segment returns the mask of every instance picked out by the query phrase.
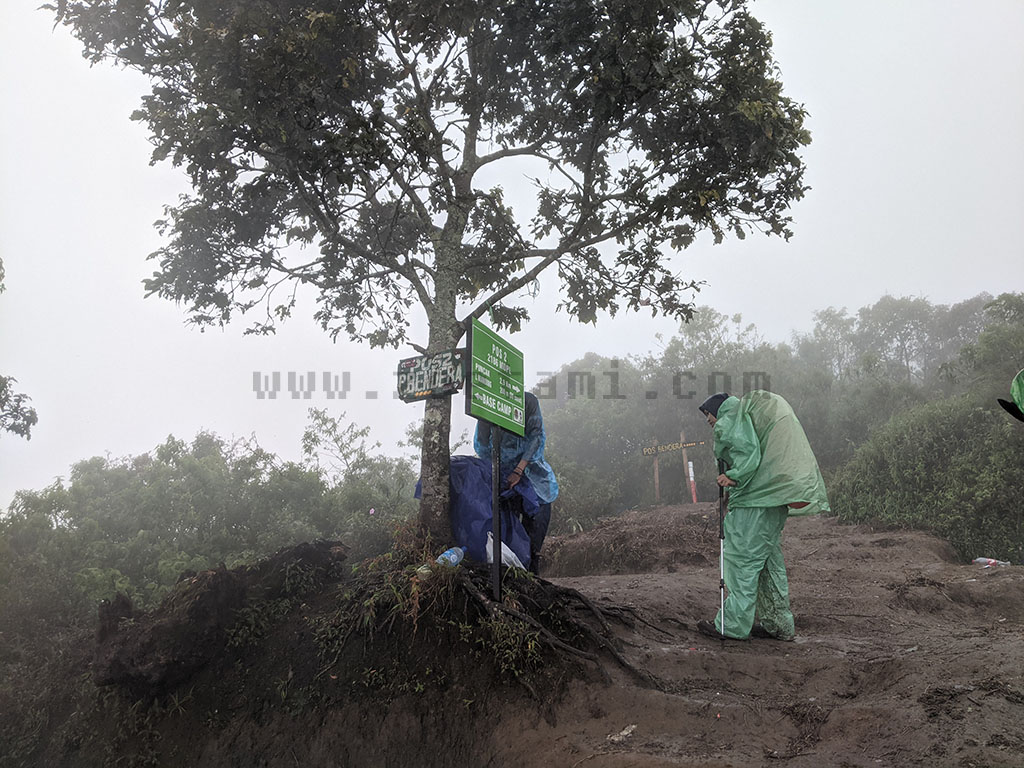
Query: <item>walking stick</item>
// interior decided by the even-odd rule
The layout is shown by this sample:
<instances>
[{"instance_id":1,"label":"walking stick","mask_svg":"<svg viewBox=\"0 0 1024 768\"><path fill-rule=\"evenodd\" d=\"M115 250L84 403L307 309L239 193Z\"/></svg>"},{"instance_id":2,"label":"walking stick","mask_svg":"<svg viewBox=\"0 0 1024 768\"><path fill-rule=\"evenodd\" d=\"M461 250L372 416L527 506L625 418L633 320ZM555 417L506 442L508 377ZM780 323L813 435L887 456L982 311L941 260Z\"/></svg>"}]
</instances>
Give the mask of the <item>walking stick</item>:
<instances>
[{"instance_id":1,"label":"walking stick","mask_svg":"<svg viewBox=\"0 0 1024 768\"><path fill-rule=\"evenodd\" d=\"M720 549L720 601L721 633L724 638L726 626L724 606L725 594L724 567L724 487L719 484L719 527ZM718 464L719 475L724 474L725 470L724 463L720 458Z\"/></svg>"}]
</instances>

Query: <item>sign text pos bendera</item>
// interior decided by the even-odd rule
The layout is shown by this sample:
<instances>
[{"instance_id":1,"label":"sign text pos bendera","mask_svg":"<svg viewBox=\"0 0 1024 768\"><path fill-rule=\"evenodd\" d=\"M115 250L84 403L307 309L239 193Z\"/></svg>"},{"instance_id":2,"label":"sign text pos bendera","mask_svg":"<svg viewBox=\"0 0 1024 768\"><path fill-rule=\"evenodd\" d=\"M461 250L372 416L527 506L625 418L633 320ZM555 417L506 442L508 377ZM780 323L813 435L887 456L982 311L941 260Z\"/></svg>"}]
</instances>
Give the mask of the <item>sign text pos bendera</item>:
<instances>
[{"instance_id":1,"label":"sign text pos bendera","mask_svg":"<svg viewBox=\"0 0 1024 768\"><path fill-rule=\"evenodd\" d=\"M468 370L466 390L466 414L490 423L492 464L492 565L491 576L494 599L500 602L500 566L502 554L501 518L499 504L501 451L501 430L506 429L520 436L525 435L524 360L522 352L500 337L476 319L472 317L468 339Z\"/></svg>"},{"instance_id":2,"label":"sign text pos bendera","mask_svg":"<svg viewBox=\"0 0 1024 768\"><path fill-rule=\"evenodd\" d=\"M462 389L465 383L466 353L465 349L453 349L434 354L400 360L397 373L397 391L400 399L404 402L413 402L433 398L449 396Z\"/></svg>"}]
</instances>

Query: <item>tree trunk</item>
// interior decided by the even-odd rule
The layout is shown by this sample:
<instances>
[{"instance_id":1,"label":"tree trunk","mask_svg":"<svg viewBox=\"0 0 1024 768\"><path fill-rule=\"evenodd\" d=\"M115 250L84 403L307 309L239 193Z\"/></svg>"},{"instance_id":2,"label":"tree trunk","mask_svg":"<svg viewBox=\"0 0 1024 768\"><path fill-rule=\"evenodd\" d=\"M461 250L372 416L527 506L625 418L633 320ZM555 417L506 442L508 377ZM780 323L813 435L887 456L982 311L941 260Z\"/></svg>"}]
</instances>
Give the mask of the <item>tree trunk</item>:
<instances>
[{"instance_id":1,"label":"tree trunk","mask_svg":"<svg viewBox=\"0 0 1024 768\"><path fill-rule=\"evenodd\" d=\"M473 193L470 185L472 173L460 171L452 180L456 199L448 208L445 225L433 243L435 252L434 295L432 305L426 309L429 333L428 353L433 354L454 348L464 336L464 329L456 320L457 279L463 272L462 240L473 204ZM460 395L427 400L425 409L421 469L422 491L419 515L420 534L437 543L448 542L451 538L449 507L450 432L452 399L464 396ZM473 146L468 138L466 146Z\"/></svg>"},{"instance_id":2,"label":"tree trunk","mask_svg":"<svg viewBox=\"0 0 1024 768\"><path fill-rule=\"evenodd\" d=\"M422 493L419 512L420 535L437 544L446 543L452 538L449 516L449 484L451 412L453 399L461 403L462 392L451 396L427 400L424 415L421 467ZM456 306L454 282L448 271L438 268L435 279L435 303L428 313L429 338L428 353L433 354L456 347L463 335L463 328L456 322L455 313ZM444 263L440 257L437 262Z\"/></svg>"},{"instance_id":3,"label":"tree trunk","mask_svg":"<svg viewBox=\"0 0 1024 768\"><path fill-rule=\"evenodd\" d=\"M450 452L449 443L451 416L451 397L427 399L424 416L421 467L422 494L419 512L419 526L421 535L430 541L438 544L447 542L451 535L449 516L449 482Z\"/></svg>"}]
</instances>

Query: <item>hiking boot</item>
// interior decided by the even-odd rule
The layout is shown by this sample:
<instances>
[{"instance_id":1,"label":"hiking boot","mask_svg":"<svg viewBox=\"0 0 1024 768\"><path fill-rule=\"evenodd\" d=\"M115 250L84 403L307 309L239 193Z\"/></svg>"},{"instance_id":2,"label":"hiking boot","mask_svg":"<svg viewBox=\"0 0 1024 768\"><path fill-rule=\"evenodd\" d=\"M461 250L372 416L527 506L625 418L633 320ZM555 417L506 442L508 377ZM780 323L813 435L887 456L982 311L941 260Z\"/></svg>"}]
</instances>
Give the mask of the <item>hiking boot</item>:
<instances>
[{"instance_id":1,"label":"hiking boot","mask_svg":"<svg viewBox=\"0 0 1024 768\"><path fill-rule=\"evenodd\" d=\"M755 623L751 629L750 636L755 638L764 639L772 639L785 642L791 642L794 640L794 636L784 637L779 636L770 632L760 623Z\"/></svg>"},{"instance_id":2,"label":"hiking boot","mask_svg":"<svg viewBox=\"0 0 1024 768\"><path fill-rule=\"evenodd\" d=\"M749 638L737 638L724 635L719 632L714 622L706 620L698 620L696 627L698 632L710 637L722 640L729 640L744 641Z\"/></svg>"}]
</instances>

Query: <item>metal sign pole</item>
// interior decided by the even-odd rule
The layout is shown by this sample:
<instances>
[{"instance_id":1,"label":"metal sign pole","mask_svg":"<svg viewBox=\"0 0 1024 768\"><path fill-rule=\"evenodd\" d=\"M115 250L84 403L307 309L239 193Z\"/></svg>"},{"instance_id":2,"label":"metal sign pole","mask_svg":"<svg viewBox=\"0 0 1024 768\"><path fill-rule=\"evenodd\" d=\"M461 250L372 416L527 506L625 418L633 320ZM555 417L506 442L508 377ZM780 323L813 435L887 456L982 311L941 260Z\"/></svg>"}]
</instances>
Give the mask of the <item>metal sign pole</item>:
<instances>
[{"instance_id":1,"label":"metal sign pole","mask_svg":"<svg viewBox=\"0 0 1024 768\"><path fill-rule=\"evenodd\" d=\"M502 538L500 508L500 470L502 429L496 425L491 425L492 483L492 566L491 573L493 597L495 601L501 601L500 567L502 551Z\"/></svg>"},{"instance_id":2,"label":"metal sign pole","mask_svg":"<svg viewBox=\"0 0 1024 768\"><path fill-rule=\"evenodd\" d=\"M494 599L500 600L500 570L502 554L502 540L500 510L501 468L501 438L504 430L520 436L525 435L524 367L522 352L504 340L473 317L470 322L468 348L468 362L469 370L466 381L466 414L491 425L492 480L492 583Z\"/></svg>"}]
</instances>

